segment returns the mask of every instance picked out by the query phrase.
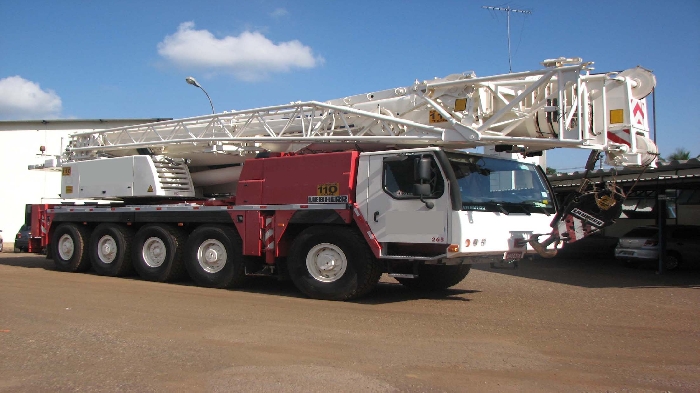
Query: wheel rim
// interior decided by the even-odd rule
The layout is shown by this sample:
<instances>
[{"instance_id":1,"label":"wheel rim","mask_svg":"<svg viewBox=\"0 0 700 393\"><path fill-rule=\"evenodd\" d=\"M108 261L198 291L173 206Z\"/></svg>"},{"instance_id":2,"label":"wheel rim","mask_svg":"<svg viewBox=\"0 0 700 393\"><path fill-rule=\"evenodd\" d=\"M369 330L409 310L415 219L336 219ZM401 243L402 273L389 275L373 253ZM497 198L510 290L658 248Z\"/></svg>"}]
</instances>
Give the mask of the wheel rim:
<instances>
[{"instance_id":1,"label":"wheel rim","mask_svg":"<svg viewBox=\"0 0 700 393\"><path fill-rule=\"evenodd\" d=\"M164 242L160 238L156 237L151 237L146 240L142 249L142 255L143 259L147 266L154 268L159 267L164 263L166 256L166 247Z\"/></svg>"},{"instance_id":2,"label":"wheel rim","mask_svg":"<svg viewBox=\"0 0 700 393\"><path fill-rule=\"evenodd\" d=\"M223 269L227 260L227 253L223 244L219 241L215 239L207 239L199 247L197 253L197 259L199 264L203 270L209 273L217 273Z\"/></svg>"},{"instance_id":3,"label":"wheel rim","mask_svg":"<svg viewBox=\"0 0 700 393\"><path fill-rule=\"evenodd\" d=\"M69 234L64 234L59 238L58 245L58 250L60 257L64 260L70 260L74 254L75 248L74 242L72 238Z\"/></svg>"},{"instance_id":4,"label":"wheel rim","mask_svg":"<svg viewBox=\"0 0 700 393\"><path fill-rule=\"evenodd\" d=\"M672 270L678 267L679 263L678 258L675 258L677 257L671 255L667 255L664 259L665 264L665 268L668 270Z\"/></svg>"},{"instance_id":5,"label":"wheel rim","mask_svg":"<svg viewBox=\"0 0 700 393\"><path fill-rule=\"evenodd\" d=\"M115 239L109 235L105 235L99 239L98 244L98 257L101 262L108 264L112 263L115 259L117 254L117 245Z\"/></svg>"},{"instance_id":6,"label":"wheel rim","mask_svg":"<svg viewBox=\"0 0 700 393\"><path fill-rule=\"evenodd\" d=\"M307 254L306 262L307 270L313 278L319 281L327 283L333 282L339 280L344 274L347 268L347 259L345 254L338 246L328 243L322 243L311 248Z\"/></svg>"}]
</instances>

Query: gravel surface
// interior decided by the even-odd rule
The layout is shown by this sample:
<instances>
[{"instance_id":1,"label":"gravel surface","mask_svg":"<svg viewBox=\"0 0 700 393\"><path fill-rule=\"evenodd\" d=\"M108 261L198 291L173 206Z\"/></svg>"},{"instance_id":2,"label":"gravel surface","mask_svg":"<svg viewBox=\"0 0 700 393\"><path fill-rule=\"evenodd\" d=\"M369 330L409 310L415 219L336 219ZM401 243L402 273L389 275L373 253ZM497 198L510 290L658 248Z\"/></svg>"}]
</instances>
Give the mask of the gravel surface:
<instances>
[{"instance_id":1,"label":"gravel surface","mask_svg":"<svg viewBox=\"0 0 700 393\"><path fill-rule=\"evenodd\" d=\"M2 253L0 257L0 391L161 391L330 392L599 391L700 392L700 270L689 270L656 275L653 269L627 269L615 261L591 258L522 261L517 271L476 266L464 282L449 290L433 294L410 292L386 275L374 293L356 302L328 302L304 298L291 283L258 278L243 291L197 288L190 283L166 284L148 282L133 278L114 278L57 272L41 255Z\"/></svg>"}]
</instances>

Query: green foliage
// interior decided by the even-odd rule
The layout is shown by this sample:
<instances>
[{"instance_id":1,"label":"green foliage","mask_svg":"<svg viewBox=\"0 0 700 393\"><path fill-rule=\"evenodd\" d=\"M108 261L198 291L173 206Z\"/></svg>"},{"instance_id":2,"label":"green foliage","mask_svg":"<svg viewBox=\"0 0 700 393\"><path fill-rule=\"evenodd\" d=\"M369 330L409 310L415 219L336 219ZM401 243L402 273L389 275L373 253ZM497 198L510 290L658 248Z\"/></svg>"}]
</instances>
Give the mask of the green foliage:
<instances>
[{"instance_id":1,"label":"green foliage","mask_svg":"<svg viewBox=\"0 0 700 393\"><path fill-rule=\"evenodd\" d=\"M677 148L673 153L666 158L666 161L671 161L678 160L678 161L691 159L690 158L690 151L687 150L683 148Z\"/></svg>"},{"instance_id":2,"label":"green foliage","mask_svg":"<svg viewBox=\"0 0 700 393\"><path fill-rule=\"evenodd\" d=\"M557 174L557 170L553 168L549 167L547 167L546 170L546 174L549 175L553 175Z\"/></svg>"}]
</instances>

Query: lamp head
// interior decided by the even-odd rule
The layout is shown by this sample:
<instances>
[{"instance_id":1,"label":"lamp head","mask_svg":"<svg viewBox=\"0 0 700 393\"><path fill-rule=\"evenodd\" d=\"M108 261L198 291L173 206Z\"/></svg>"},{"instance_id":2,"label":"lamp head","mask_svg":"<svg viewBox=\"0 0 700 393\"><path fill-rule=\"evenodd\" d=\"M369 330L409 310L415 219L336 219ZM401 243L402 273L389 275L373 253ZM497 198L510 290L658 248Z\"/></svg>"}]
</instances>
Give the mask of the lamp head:
<instances>
[{"instance_id":1,"label":"lamp head","mask_svg":"<svg viewBox=\"0 0 700 393\"><path fill-rule=\"evenodd\" d=\"M196 87L201 87L198 83L194 78L190 76L191 77L187 77L186 80L187 83Z\"/></svg>"}]
</instances>

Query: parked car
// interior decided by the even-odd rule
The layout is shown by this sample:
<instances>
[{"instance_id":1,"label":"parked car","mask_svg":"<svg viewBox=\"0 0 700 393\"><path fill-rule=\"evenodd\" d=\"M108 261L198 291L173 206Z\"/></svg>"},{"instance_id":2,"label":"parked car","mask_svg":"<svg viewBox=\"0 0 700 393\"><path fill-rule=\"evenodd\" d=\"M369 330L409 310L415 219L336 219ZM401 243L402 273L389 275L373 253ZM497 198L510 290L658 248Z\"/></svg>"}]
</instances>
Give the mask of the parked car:
<instances>
[{"instance_id":1,"label":"parked car","mask_svg":"<svg viewBox=\"0 0 700 393\"><path fill-rule=\"evenodd\" d=\"M30 227L26 225L22 225L15 237L14 250L16 252L20 252L25 251L26 253L29 249Z\"/></svg>"},{"instance_id":2,"label":"parked car","mask_svg":"<svg viewBox=\"0 0 700 393\"><path fill-rule=\"evenodd\" d=\"M673 270L682 265L700 265L700 226L680 225L668 225L665 230L666 248L666 254L664 259L665 269ZM658 228L654 226L644 226L635 228L620 238L615 249L615 258L632 263L655 262L659 260L659 243Z\"/></svg>"},{"instance_id":3,"label":"parked car","mask_svg":"<svg viewBox=\"0 0 700 393\"><path fill-rule=\"evenodd\" d=\"M1 235L2 230L0 230L0 252L2 252L3 248L3 240L2 233Z\"/></svg>"}]
</instances>

